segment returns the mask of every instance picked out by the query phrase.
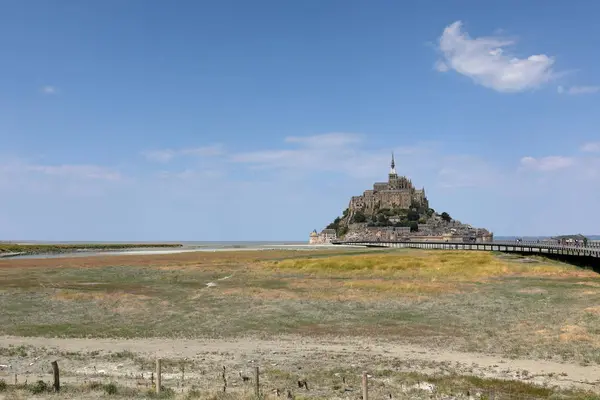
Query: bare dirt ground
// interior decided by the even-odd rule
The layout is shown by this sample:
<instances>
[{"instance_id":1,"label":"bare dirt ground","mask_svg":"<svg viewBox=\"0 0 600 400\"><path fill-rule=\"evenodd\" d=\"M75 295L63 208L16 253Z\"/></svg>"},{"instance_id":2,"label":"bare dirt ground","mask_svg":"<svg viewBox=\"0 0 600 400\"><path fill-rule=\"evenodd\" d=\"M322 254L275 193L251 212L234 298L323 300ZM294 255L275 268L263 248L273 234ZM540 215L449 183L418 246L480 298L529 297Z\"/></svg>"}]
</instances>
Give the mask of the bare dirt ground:
<instances>
[{"instance_id":1,"label":"bare dirt ground","mask_svg":"<svg viewBox=\"0 0 600 400\"><path fill-rule=\"evenodd\" d=\"M569 363L521 359L510 359L473 353L466 353L451 351L437 351L414 345L397 344L387 341L351 338L319 339L292 336L268 340L245 338L230 340L201 340L135 339L122 340L108 339L74 339L1 337L0 342L5 346L23 346L40 350L47 360L30 356L2 358L10 363L10 368L2 368L2 375L34 373L41 366L46 371L50 359L58 359L67 374L90 373L95 369L116 377L134 375L144 372L135 367L124 368L122 359L138 357L149 360L149 368L155 358L178 360L190 359L201 360L205 371L221 372L220 367L229 365L233 371L251 374L250 368L257 366L267 367L276 365L299 370L338 368L340 364L355 365L362 370L371 371L375 367L380 369L401 363L404 371L440 373L449 368L459 374L472 374L485 378L514 379L544 385L564 387L576 387L600 390L600 365L583 366ZM116 356L113 362L108 361L92 362L72 356L96 353L107 355L112 353L133 354L125 357ZM190 370L185 375L190 379L201 372ZM150 367L145 374L150 375Z\"/></svg>"},{"instance_id":2,"label":"bare dirt ground","mask_svg":"<svg viewBox=\"0 0 600 400\"><path fill-rule=\"evenodd\" d=\"M523 359L509 359L479 354L450 351L433 351L425 347L395 343L384 340L357 338L313 338L288 336L270 340L242 338L232 340L106 339L74 339L2 337L0 342L5 349L14 349L11 356L1 356L0 378L10 382L16 374L19 382L51 381L50 362L57 360L61 368L63 384L80 385L95 381L103 383L115 382L124 387L151 388L151 377L156 357L165 360L163 384L181 395L200 389L206 393L219 393L223 388L222 367L226 367L229 393L249 394L253 385L244 382L243 376L253 377L254 366L259 366L262 371L261 381L265 392L272 393L278 388L282 394L289 391L316 398L344 398L360 389L359 379L361 371L368 371L376 394L385 396L402 394L412 387L426 396L436 390L436 385L428 381L427 376L466 376L522 382L550 388L571 389L600 392L600 365L584 366L575 364ZM471 382L462 387L462 392L477 391L475 383ZM309 391L297 387L297 380L308 380ZM409 398L420 398L414 392ZM536 398L536 397L508 397L504 398Z\"/></svg>"}]
</instances>

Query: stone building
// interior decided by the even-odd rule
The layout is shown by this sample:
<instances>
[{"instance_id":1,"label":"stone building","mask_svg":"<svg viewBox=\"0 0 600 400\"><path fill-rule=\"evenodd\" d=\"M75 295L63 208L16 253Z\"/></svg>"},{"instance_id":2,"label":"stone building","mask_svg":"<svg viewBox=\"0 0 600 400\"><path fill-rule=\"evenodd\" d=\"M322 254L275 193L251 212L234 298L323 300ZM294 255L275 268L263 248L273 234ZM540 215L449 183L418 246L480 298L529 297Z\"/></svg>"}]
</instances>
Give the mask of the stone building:
<instances>
[{"instance_id":1,"label":"stone building","mask_svg":"<svg viewBox=\"0 0 600 400\"><path fill-rule=\"evenodd\" d=\"M393 208L407 209L414 205L425 208L429 208L429 204L425 193L425 189L416 189L412 183L412 181L405 176L399 176L396 171L394 157L392 153L391 167L387 182L380 182L374 183L372 190L367 190L360 196L353 196L350 201L349 207L350 215L360 210L365 213L372 214L374 210L384 208L395 209Z\"/></svg>"},{"instance_id":2,"label":"stone building","mask_svg":"<svg viewBox=\"0 0 600 400\"><path fill-rule=\"evenodd\" d=\"M321 233L317 233L317 231L313 230L310 235L309 240L309 244L326 244L330 243L337 238L337 232L333 229L324 229Z\"/></svg>"}]
</instances>

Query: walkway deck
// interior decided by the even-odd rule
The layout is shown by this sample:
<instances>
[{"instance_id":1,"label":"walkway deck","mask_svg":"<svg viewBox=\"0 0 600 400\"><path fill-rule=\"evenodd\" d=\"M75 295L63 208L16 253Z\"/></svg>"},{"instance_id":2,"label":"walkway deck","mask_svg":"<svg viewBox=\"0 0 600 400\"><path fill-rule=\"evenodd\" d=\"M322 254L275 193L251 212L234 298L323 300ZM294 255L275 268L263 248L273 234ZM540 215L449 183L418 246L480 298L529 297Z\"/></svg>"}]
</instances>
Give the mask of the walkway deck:
<instances>
[{"instance_id":1,"label":"walkway deck","mask_svg":"<svg viewBox=\"0 0 600 400\"><path fill-rule=\"evenodd\" d=\"M485 243L443 242L409 241L337 241L332 244L353 245L371 247L410 248L433 249L456 250L495 251L514 253L551 254L568 256L600 258L600 243L589 243L586 247L531 242L497 241Z\"/></svg>"}]
</instances>

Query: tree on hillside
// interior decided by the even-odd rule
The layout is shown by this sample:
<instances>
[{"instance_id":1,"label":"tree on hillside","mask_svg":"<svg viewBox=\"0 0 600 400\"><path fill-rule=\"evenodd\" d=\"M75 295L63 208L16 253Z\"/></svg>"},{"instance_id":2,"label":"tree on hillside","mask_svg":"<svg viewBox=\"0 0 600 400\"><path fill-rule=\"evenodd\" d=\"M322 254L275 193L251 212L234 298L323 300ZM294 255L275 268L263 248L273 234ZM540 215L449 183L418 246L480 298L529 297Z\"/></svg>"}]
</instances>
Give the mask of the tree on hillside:
<instances>
[{"instance_id":1,"label":"tree on hillside","mask_svg":"<svg viewBox=\"0 0 600 400\"><path fill-rule=\"evenodd\" d=\"M343 237L348 233L349 229L347 226L341 226L337 231L337 236L341 238Z\"/></svg>"},{"instance_id":2,"label":"tree on hillside","mask_svg":"<svg viewBox=\"0 0 600 400\"><path fill-rule=\"evenodd\" d=\"M447 212L443 212L441 215L441 217L444 221L449 222L452 220L452 219L448 213Z\"/></svg>"},{"instance_id":3,"label":"tree on hillside","mask_svg":"<svg viewBox=\"0 0 600 400\"><path fill-rule=\"evenodd\" d=\"M361 223L366 222L366 218L363 212L359 211L357 211L354 215L352 219L353 222L356 223Z\"/></svg>"},{"instance_id":4,"label":"tree on hillside","mask_svg":"<svg viewBox=\"0 0 600 400\"><path fill-rule=\"evenodd\" d=\"M337 231L339 226L340 221L341 221L340 217L336 217L334 221L327 226L327 229L333 229Z\"/></svg>"},{"instance_id":5,"label":"tree on hillside","mask_svg":"<svg viewBox=\"0 0 600 400\"><path fill-rule=\"evenodd\" d=\"M413 221L414 222L410 222L410 231L413 232L417 232L418 230L418 223Z\"/></svg>"},{"instance_id":6,"label":"tree on hillside","mask_svg":"<svg viewBox=\"0 0 600 400\"><path fill-rule=\"evenodd\" d=\"M410 210L407 215L408 220L411 221L418 221L420 217L419 213L418 212L414 210Z\"/></svg>"}]
</instances>

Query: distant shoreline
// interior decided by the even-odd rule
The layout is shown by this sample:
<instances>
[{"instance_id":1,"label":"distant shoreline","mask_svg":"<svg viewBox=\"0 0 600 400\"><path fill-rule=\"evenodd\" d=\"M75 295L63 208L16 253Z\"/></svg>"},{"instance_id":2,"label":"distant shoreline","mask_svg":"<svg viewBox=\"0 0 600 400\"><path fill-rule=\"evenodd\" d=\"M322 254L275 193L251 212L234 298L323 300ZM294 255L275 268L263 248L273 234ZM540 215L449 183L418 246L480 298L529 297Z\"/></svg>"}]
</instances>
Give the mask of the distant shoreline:
<instances>
[{"instance_id":1,"label":"distant shoreline","mask_svg":"<svg viewBox=\"0 0 600 400\"><path fill-rule=\"evenodd\" d=\"M159 255L198 252L228 252L282 250L290 250L305 251L355 246L350 246L326 244L313 245L299 242L194 242L186 245L179 243L164 244L150 243L143 245L138 243L104 244L21 244L10 244L10 251L5 251L9 246L5 243L0 243L0 259L9 258L17 259L32 258L92 257L99 256L124 255Z\"/></svg>"},{"instance_id":2,"label":"distant shoreline","mask_svg":"<svg viewBox=\"0 0 600 400\"><path fill-rule=\"evenodd\" d=\"M180 248L184 246L179 243L149 243L145 244L139 243L85 243L77 244L73 243L55 244L19 243L0 242L0 258L17 257L27 255L43 255L73 253L102 252L117 251L131 249L142 249L151 248L155 249L170 248Z\"/></svg>"}]
</instances>

